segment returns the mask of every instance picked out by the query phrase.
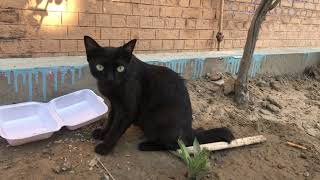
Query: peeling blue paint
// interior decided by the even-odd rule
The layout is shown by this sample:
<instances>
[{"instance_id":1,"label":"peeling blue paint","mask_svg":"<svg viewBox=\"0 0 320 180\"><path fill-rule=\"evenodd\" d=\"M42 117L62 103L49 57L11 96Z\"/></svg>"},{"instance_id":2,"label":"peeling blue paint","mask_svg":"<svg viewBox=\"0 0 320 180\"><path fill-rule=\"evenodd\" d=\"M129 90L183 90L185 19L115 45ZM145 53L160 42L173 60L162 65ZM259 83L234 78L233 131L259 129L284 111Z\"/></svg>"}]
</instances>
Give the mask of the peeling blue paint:
<instances>
[{"instance_id":1,"label":"peeling blue paint","mask_svg":"<svg viewBox=\"0 0 320 180\"><path fill-rule=\"evenodd\" d=\"M78 66L80 67L58 67L42 68L22 69L18 69L2 71L0 69L0 73L4 73L7 79L8 84L11 85L12 78L13 80L13 85L15 93L18 94L19 92L19 80L21 80L19 77L22 77L22 83L23 86L27 86L28 90L28 100L32 102L33 96L33 92L34 86L38 85L39 83L39 72L41 75L41 86L43 98L45 102L47 98L47 90L48 82L52 82L47 80L47 75L52 75L53 73L53 82L54 92L58 92L58 79L59 73L60 71L62 85L64 83L65 77L68 71L71 73L71 84L74 84L76 80L80 80L81 76L81 73L83 66ZM78 72L78 78L75 78L76 72ZM13 74L13 76L11 79L11 74ZM35 81L35 83L32 82Z\"/></svg>"},{"instance_id":2,"label":"peeling blue paint","mask_svg":"<svg viewBox=\"0 0 320 180\"><path fill-rule=\"evenodd\" d=\"M232 57L228 57L224 58L224 62L226 63L226 72L233 74L237 74L239 70L240 66L241 58L243 57L239 56L230 56ZM252 77L256 76L256 75L260 70L262 63L265 59L265 55L261 55L257 54L258 55L253 55L252 62L251 66L250 64L249 75Z\"/></svg>"}]
</instances>

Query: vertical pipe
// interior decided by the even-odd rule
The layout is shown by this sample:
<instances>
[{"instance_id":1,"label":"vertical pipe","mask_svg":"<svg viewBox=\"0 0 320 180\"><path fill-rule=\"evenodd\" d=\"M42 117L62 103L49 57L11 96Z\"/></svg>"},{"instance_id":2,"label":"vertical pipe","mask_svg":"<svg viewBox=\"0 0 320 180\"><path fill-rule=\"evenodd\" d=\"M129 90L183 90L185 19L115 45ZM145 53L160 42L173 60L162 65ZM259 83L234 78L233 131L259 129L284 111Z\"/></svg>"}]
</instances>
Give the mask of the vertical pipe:
<instances>
[{"instance_id":1,"label":"vertical pipe","mask_svg":"<svg viewBox=\"0 0 320 180\"><path fill-rule=\"evenodd\" d=\"M221 43L223 40L224 36L222 32L223 30L223 20L224 4L224 0L220 0L220 7L219 22L219 27L218 32L216 36L218 43L218 45L217 50L220 51Z\"/></svg>"}]
</instances>

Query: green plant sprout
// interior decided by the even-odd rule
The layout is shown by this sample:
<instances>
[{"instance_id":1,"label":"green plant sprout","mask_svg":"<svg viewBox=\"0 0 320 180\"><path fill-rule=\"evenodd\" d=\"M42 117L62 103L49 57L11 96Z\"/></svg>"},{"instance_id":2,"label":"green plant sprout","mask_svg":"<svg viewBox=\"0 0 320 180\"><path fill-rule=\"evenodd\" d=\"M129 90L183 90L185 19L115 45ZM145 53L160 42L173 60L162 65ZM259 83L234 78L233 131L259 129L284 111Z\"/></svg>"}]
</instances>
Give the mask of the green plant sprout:
<instances>
[{"instance_id":1,"label":"green plant sprout","mask_svg":"<svg viewBox=\"0 0 320 180\"><path fill-rule=\"evenodd\" d=\"M178 144L180 148L181 149L177 151L179 156L182 158L187 166L188 172L188 178L194 180L198 180L203 178L204 176L203 175L207 172L210 165L208 159L209 155L209 151L206 149L201 149L198 140L195 138L193 142L193 155L191 155L188 151L185 145L181 139L178 139Z\"/></svg>"}]
</instances>

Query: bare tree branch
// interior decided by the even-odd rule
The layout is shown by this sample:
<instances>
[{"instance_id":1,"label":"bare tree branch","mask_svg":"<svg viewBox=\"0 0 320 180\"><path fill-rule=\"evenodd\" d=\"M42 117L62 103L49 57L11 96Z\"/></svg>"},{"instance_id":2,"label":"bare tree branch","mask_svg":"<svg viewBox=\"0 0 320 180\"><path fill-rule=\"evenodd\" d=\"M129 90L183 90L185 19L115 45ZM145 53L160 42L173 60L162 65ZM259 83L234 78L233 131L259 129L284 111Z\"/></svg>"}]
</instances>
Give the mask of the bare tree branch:
<instances>
[{"instance_id":1,"label":"bare tree branch","mask_svg":"<svg viewBox=\"0 0 320 180\"><path fill-rule=\"evenodd\" d=\"M270 11L276 7L280 2L282 0L275 0L275 2L273 2L273 3L269 9L269 11Z\"/></svg>"}]
</instances>

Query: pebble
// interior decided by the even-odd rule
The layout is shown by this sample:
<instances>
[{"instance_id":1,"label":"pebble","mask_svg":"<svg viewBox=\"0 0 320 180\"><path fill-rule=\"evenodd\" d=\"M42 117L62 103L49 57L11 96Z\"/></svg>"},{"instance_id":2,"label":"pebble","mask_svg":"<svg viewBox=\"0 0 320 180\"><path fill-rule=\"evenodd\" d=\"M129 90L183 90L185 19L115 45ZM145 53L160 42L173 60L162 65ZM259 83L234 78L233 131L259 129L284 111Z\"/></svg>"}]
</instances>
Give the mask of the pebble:
<instances>
[{"instance_id":1,"label":"pebble","mask_svg":"<svg viewBox=\"0 0 320 180\"><path fill-rule=\"evenodd\" d=\"M267 108L270 112L275 113L279 113L280 111L280 109L276 106L272 104L268 104L266 107L266 110Z\"/></svg>"},{"instance_id":2,"label":"pebble","mask_svg":"<svg viewBox=\"0 0 320 180\"><path fill-rule=\"evenodd\" d=\"M304 154L300 154L300 158L305 159L307 159L307 156Z\"/></svg>"},{"instance_id":3,"label":"pebble","mask_svg":"<svg viewBox=\"0 0 320 180\"><path fill-rule=\"evenodd\" d=\"M303 176L308 177L310 176L310 173L307 171L303 173Z\"/></svg>"}]
</instances>

